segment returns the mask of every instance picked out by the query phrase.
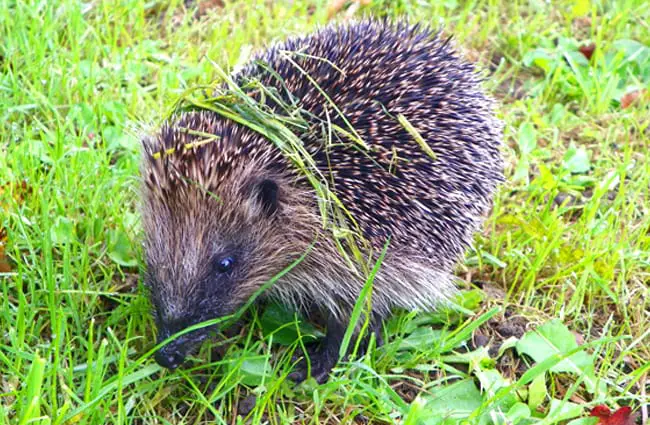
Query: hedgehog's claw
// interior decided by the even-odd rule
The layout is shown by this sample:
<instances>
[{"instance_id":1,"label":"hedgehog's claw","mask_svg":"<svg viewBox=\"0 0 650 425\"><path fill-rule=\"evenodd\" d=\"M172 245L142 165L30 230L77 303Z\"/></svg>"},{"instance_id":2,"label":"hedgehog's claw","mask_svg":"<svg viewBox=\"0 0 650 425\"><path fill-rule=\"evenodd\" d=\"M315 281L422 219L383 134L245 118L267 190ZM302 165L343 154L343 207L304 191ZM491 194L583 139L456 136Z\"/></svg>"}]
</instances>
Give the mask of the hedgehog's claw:
<instances>
[{"instance_id":1,"label":"hedgehog's claw","mask_svg":"<svg viewBox=\"0 0 650 425\"><path fill-rule=\"evenodd\" d=\"M309 362L311 366L311 376L320 384L325 383L328 379L330 373L338 361L340 347L347 328L336 320L328 320L327 332L325 337L320 346L315 349L308 349ZM298 363L295 371L288 375L289 379L299 383L305 380L309 377L308 364L306 359L302 358ZM376 348L383 344L383 339L381 335L381 319L377 319L372 326L372 332L376 338ZM364 355L368 347L371 338L367 336L359 348L358 355ZM298 353L294 353L293 361L297 361L300 356Z\"/></svg>"},{"instance_id":2,"label":"hedgehog's claw","mask_svg":"<svg viewBox=\"0 0 650 425\"><path fill-rule=\"evenodd\" d=\"M340 347L345 333L346 327L338 321L330 317L328 320L326 335L318 348L314 350L308 350L309 360L311 367L311 376L320 384L326 382L331 371L338 361ZM295 371L290 374L289 378L293 380L297 383L304 381L309 376L307 360L303 358L298 364Z\"/></svg>"},{"instance_id":3,"label":"hedgehog's claw","mask_svg":"<svg viewBox=\"0 0 650 425\"><path fill-rule=\"evenodd\" d=\"M327 347L318 347L320 348L309 353L309 364L311 367L311 375L309 373L309 369L307 359L303 358L298 363L295 370L287 376L296 383L301 383L310 376L311 376L315 379L317 383L322 384L326 382L331 371L338 361L338 353L330 353Z\"/></svg>"}]
</instances>

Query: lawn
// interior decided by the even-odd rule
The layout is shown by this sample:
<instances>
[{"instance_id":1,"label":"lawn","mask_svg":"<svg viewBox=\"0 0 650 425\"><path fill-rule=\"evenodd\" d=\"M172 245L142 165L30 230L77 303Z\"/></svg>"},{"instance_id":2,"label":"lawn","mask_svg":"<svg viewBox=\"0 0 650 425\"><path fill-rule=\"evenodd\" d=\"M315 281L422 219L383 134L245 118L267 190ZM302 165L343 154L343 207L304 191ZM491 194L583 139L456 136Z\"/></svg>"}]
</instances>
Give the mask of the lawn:
<instances>
[{"instance_id":1,"label":"lawn","mask_svg":"<svg viewBox=\"0 0 650 425\"><path fill-rule=\"evenodd\" d=\"M325 0L158 1L128 0L0 0L0 423L31 424L321 423L484 424L648 424L650 385L650 5L646 0L533 0L373 0L339 5ZM137 204L140 135L159 124L186 89L216 80L219 67L232 70L268 43L327 24L366 15L402 17L444 28L467 58L480 64L505 126L506 183L501 187L491 216L457 273L461 290L456 307L429 314L400 313L384 325L385 345L339 363L328 384L307 381L297 386L287 379L299 333L320 333L277 305L252 306L238 323L204 345L187 366L169 373L152 360L155 330L142 280L141 232ZM604 419L610 408L620 422Z\"/></svg>"}]
</instances>

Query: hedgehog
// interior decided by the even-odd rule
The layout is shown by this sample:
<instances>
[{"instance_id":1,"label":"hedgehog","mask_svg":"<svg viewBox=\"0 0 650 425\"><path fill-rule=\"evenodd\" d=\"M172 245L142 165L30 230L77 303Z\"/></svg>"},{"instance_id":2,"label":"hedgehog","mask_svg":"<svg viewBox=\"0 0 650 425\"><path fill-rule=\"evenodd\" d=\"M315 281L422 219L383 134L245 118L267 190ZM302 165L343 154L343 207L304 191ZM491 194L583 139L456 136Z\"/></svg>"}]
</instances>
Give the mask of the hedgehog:
<instances>
[{"instance_id":1,"label":"hedgehog","mask_svg":"<svg viewBox=\"0 0 650 425\"><path fill-rule=\"evenodd\" d=\"M502 123L496 116L494 102L484 91L480 72L461 57L448 38L427 26L401 21L366 19L326 26L310 34L291 38L263 50L231 77L239 85L251 80L273 89L283 101L250 93L271 110L279 113L283 103L297 106L308 124L293 129L328 188L346 208L345 220L359 236L361 252L372 260L384 255L373 281L369 316L372 330L379 337L383 320L397 309L432 311L456 292L453 272L491 208L495 190L504 177L501 153ZM154 134L143 138L142 179L142 214L146 276L159 343L191 325L232 314L275 276L275 282L264 290L262 298L279 301L295 311L326 318L326 335L309 356L310 369L301 363L291 377L298 381L307 378L307 369L318 382L325 382L337 361L351 312L368 277L343 255L352 249L324 225L319 196L301 168L263 134L232 118L207 109L173 113ZM154 356L159 365L174 370L214 329L207 327L187 332L161 347ZM351 128L367 148L361 148L336 132L323 131L323 121L335 128Z\"/></svg>"}]
</instances>

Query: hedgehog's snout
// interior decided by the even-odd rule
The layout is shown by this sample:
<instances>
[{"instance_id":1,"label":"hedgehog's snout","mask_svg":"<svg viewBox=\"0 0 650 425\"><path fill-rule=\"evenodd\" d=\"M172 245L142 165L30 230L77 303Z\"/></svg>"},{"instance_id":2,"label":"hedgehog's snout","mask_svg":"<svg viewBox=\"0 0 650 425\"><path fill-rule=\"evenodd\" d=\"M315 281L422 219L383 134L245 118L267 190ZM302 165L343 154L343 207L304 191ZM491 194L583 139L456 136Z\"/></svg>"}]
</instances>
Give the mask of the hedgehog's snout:
<instances>
[{"instance_id":1,"label":"hedgehog's snout","mask_svg":"<svg viewBox=\"0 0 650 425\"><path fill-rule=\"evenodd\" d=\"M157 351L154 356L155 360L159 365L168 369L175 369L183 363L185 359L185 354L171 344L167 344Z\"/></svg>"},{"instance_id":2,"label":"hedgehog's snout","mask_svg":"<svg viewBox=\"0 0 650 425\"><path fill-rule=\"evenodd\" d=\"M185 338L182 336L169 342L163 346L155 353L154 358L159 365L169 369L175 369L183 363L186 356L186 352L185 350L187 345L182 343ZM175 332L170 332L167 328L159 326L159 335L157 343L159 344Z\"/></svg>"},{"instance_id":3,"label":"hedgehog's snout","mask_svg":"<svg viewBox=\"0 0 650 425\"><path fill-rule=\"evenodd\" d=\"M199 346L202 341L206 339L209 333L215 327L208 327L189 332L176 337L160 348L154 355L154 359L159 365L172 370L177 368L184 362L187 355ZM157 345L166 340L171 336L193 324L194 323L158 323L158 332Z\"/></svg>"}]
</instances>

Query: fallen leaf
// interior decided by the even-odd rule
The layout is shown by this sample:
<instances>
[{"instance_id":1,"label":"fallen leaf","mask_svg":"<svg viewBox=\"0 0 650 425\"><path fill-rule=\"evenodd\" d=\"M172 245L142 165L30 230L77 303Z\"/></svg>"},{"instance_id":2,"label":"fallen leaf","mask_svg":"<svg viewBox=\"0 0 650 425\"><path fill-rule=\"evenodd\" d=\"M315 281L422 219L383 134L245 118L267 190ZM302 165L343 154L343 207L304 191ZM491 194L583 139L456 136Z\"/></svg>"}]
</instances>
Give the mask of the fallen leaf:
<instances>
[{"instance_id":1,"label":"fallen leaf","mask_svg":"<svg viewBox=\"0 0 650 425\"><path fill-rule=\"evenodd\" d=\"M327 15L329 20L340 11L341 11L345 4L347 0L331 0L328 6ZM358 5L365 6L370 4L372 0L353 0L353 3L357 3Z\"/></svg>"},{"instance_id":2,"label":"fallen leaf","mask_svg":"<svg viewBox=\"0 0 650 425\"><path fill-rule=\"evenodd\" d=\"M0 213L14 207L14 203L20 205L24 203L27 197L32 193L32 188L25 179L18 182L10 182L0 185ZM12 267L6 255L5 246L6 248L8 235L6 229L0 227L0 273L8 273L12 271ZM7 198L6 198L2 195L7 195Z\"/></svg>"},{"instance_id":3,"label":"fallen leaf","mask_svg":"<svg viewBox=\"0 0 650 425\"><path fill-rule=\"evenodd\" d=\"M581 16L583 17L578 17L574 19L574 23L579 27L584 28L590 27L592 25L592 21L590 17L586 16Z\"/></svg>"},{"instance_id":4,"label":"fallen leaf","mask_svg":"<svg viewBox=\"0 0 650 425\"><path fill-rule=\"evenodd\" d=\"M575 393L570 396L569 400L577 404L583 405L588 402L585 399L579 395Z\"/></svg>"},{"instance_id":5,"label":"fallen leaf","mask_svg":"<svg viewBox=\"0 0 650 425\"><path fill-rule=\"evenodd\" d=\"M0 228L0 273L9 273L12 269L10 265L8 260L5 255L5 245L7 237L7 233L5 229Z\"/></svg>"},{"instance_id":6,"label":"fallen leaf","mask_svg":"<svg viewBox=\"0 0 650 425\"><path fill-rule=\"evenodd\" d=\"M621 97L620 103L623 110L638 102L640 98L646 94L647 90L645 89L638 89L640 90L635 90L627 93Z\"/></svg>"},{"instance_id":7,"label":"fallen leaf","mask_svg":"<svg viewBox=\"0 0 650 425\"><path fill-rule=\"evenodd\" d=\"M199 2L196 17L201 17L205 15L213 9L222 8L224 4L223 0L205 0Z\"/></svg>"},{"instance_id":8,"label":"fallen leaf","mask_svg":"<svg viewBox=\"0 0 650 425\"><path fill-rule=\"evenodd\" d=\"M574 336L578 345L583 345L585 341L584 340L584 336L578 332L572 331L571 332Z\"/></svg>"},{"instance_id":9,"label":"fallen leaf","mask_svg":"<svg viewBox=\"0 0 650 425\"><path fill-rule=\"evenodd\" d=\"M25 180L18 182L11 182L0 185L0 196L4 192L13 189L13 198L16 202L16 203L20 204L25 201L26 196L32 193L32 189ZM1 208L7 208L9 205L0 205Z\"/></svg>"},{"instance_id":10,"label":"fallen leaf","mask_svg":"<svg viewBox=\"0 0 650 425\"><path fill-rule=\"evenodd\" d=\"M579 51L585 56L587 60L590 60L595 50L596 46L593 42L589 44L583 45L579 47Z\"/></svg>"},{"instance_id":11,"label":"fallen leaf","mask_svg":"<svg viewBox=\"0 0 650 425\"><path fill-rule=\"evenodd\" d=\"M328 18L330 18L337 13L342 9L346 1L347 0L331 0L328 6L328 8L327 12Z\"/></svg>"},{"instance_id":12,"label":"fallen leaf","mask_svg":"<svg viewBox=\"0 0 650 425\"><path fill-rule=\"evenodd\" d=\"M632 409L628 406L624 406L613 412L605 405L597 405L591 411L590 416L599 417L598 425L635 425L636 414L632 414Z\"/></svg>"},{"instance_id":13,"label":"fallen leaf","mask_svg":"<svg viewBox=\"0 0 650 425\"><path fill-rule=\"evenodd\" d=\"M4 400L9 403L10 406L15 400L15 394L18 394L17 390L20 386L20 380L16 377L7 377L3 376L0 380L0 389L7 395Z\"/></svg>"}]
</instances>

